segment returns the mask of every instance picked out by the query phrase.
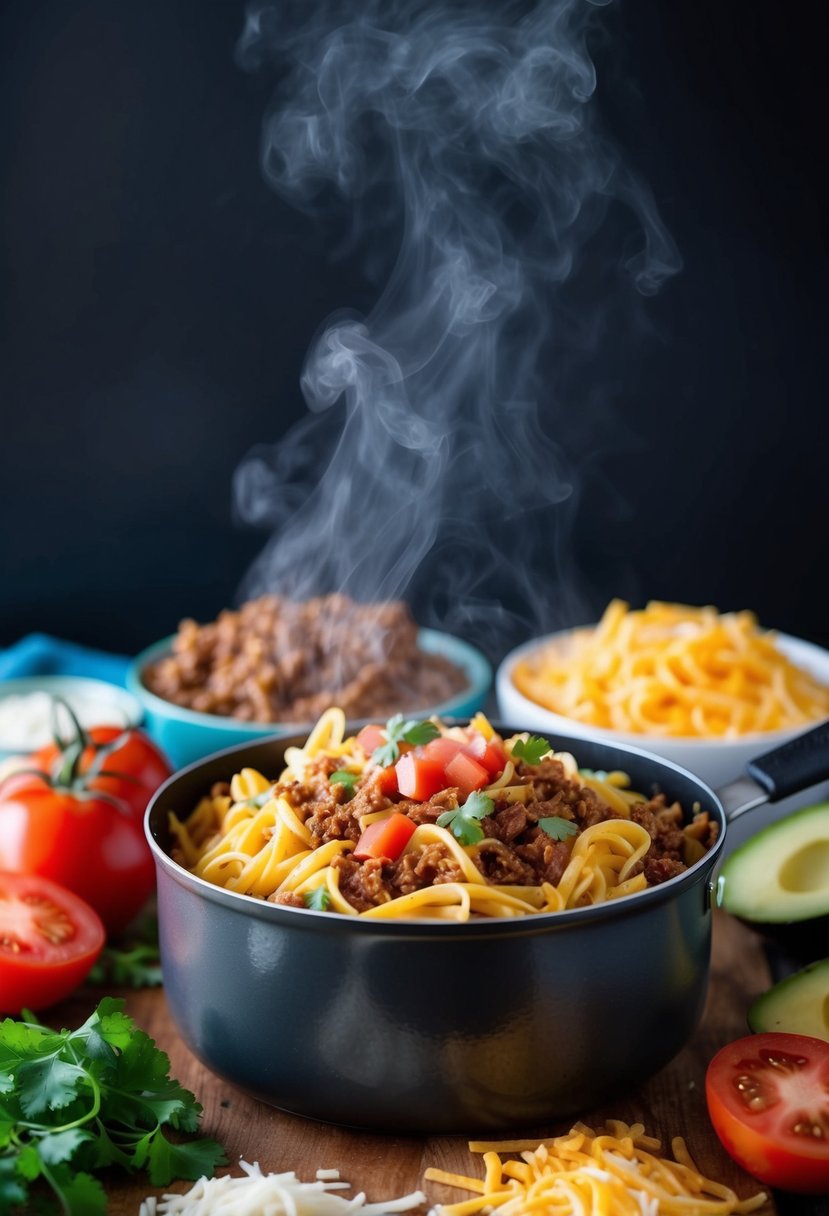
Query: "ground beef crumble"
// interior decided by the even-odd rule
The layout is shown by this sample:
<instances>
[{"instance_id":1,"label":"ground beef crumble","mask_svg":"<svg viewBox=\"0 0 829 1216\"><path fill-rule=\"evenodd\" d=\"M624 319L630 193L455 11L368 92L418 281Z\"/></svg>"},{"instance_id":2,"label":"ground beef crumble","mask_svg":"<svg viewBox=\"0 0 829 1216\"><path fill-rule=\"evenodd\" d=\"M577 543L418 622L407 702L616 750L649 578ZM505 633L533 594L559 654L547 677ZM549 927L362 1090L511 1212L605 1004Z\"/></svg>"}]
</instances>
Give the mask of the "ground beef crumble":
<instances>
[{"instance_id":1,"label":"ground beef crumble","mask_svg":"<svg viewBox=\"0 0 829 1216\"><path fill-rule=\"evenodd\" d=\"M532 766L521 760L516 766L518 777L533 788L528 802L495 801L494 813L480 821L486 837L468 852L485 881L497 884L522 885L558 884L567 866L576 836L557 841L537 825L542 818L557 817L571 822L582 831L602 821L620 817L594 791L569 778L560 760L549 757ZM304 781L277 787L301 813L317 844L346 839L356 842L361 833L360 816L392 808L406 815L417 825L435 823L442 813L458 807L458 789L447 789L422 802L386 796L378 786L379 771L368 772L351 794L345 787L328 781L339 766L336 759L321 756L310 766ZM446 847L432 842L415 853L405 853L395 862L378 859L357 860L349 852L334 859L342 895L360 912L420 889L441 883L465 881L463 870ZM631 819L647 830L652 845L635 872L644 872L648 885L656 885L684 871L689 864L714 844L718 828L706 812L700 812L685 826L682 808L660 794L631 808ZM273 895L274 902L304 907L302 898L292 893Z\"/></svg>"}]
</instances>

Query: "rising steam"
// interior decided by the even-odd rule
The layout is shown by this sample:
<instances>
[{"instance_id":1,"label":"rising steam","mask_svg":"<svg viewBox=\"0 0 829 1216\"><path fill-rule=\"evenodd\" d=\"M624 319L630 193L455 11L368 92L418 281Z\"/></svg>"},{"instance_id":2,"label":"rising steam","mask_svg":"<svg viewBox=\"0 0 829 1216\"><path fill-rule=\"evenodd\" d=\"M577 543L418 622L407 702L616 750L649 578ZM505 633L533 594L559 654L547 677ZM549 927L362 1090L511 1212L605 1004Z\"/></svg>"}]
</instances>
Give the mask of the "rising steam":
<instances>
[{"instance_id":1,"label":"rising steam","mask_svg":"<svg viewBox=\"0 0 829 1216\"><path fill-rule=\"evenodd\" d=\"M652 295L679 263L647 188L635 178L599 125L594 98L596 75L587 44L598 5L587 0L488 3L482 13L474 5L387 0L264 2L251 5L238 52L245 67L276 66L282 79L263 131L263 164L268 180L284 199L311 212L348 208L355 236L375 258L390 250L384 288L368 317L341 312L327 321L310 347L301 383L310 412L277 447L253 450L234 479L237 511L243 520L272 529L272 537L244 584L245 596L275 590L300 598L341 589L359 600L409 598L423 622L473 637L495 655L522 634L551 626L567 609L559 573L576 495L564 445L567 415L588 410L597 388L591 372L611 296ZM627 213L626 254L609 256L598 235L611 206ZM572 290L584 275L603 298Z\"/></svg>"}]
</instances>

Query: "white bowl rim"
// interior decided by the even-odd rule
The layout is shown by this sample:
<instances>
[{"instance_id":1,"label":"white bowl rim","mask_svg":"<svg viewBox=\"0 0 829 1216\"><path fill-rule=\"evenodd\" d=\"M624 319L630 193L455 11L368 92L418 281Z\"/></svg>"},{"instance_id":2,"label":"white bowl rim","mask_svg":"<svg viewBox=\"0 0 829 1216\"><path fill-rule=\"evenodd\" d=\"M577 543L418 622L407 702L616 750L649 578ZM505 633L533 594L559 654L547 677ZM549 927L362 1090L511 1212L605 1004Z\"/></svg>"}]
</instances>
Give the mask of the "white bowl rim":
<instances>
[{"instance_id":1,"label":"white bowl rim","mask_svg":"<svg viewBox=\"0 0 829 1216\"><path fill-rule=\"evenodd\" d=\"M207 728L218 731L251 735L299 733L312 727L314 723L279 721L274 722L246 721L197 711L165 699L152 692L143 681L143 671L146 666L170 650L176 635L171 635L148 646L133 659L127 673L128 689L134 697L152 711L190 726ZM418 641L425 653L442 654L462 670L468 679L468 685L450 698L434 706L425 707L431 716L451 715L472 696L485 697L490 690L493 680L492 668L487 658L471 644L454 635L438 630L418 628Z\"/></svg>"},{"instance_id":2,"label":"white bowl rim","mask_svg":"<svg viewBox=\"0 0 829 1216\"><path fill-rule=\"evenodd\" d=\"M546 714L550 719L550 729L563 728L568 734L582 733L585 738L595 737L598 741L613 740L647 749L672 748L677 753L691 753L708 748L738 748L744 746L754 748L765 743L780 743L819 724L824 719L817 719L813 722L767 731L748 732L731 738L683 736L626 732L582 722L557 712L528 697L518 689L511 676L517 662L526 655L541 649L555 640L595 627L595 623L570 627L531 639L510 651L499 664L495 678L496 692L502 717L500 700L503 687L529 710ZM768 629L787 656L814 675L829 684L829 651L817 644L777 630Z\"/></svg>"}]
</instances>

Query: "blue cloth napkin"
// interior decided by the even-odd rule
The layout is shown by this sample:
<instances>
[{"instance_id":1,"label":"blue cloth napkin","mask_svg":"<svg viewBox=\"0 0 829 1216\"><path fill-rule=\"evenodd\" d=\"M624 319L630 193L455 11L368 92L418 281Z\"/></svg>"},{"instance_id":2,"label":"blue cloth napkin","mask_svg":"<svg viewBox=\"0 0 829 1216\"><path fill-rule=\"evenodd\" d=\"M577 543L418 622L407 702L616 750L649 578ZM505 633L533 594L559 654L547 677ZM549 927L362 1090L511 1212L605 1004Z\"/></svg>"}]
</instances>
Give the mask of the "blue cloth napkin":
<instances>
[{"instance_id":1,"label":"blue cloth napkin","mask_svg":"<svg viewBox=\"0 0 829 1216\"><path fill-rule=\"evenodd\" d=\"M26 636L10 647L0 652L0 680L33 675L59 675L82 676L100 679L116 685L125 686L127 670L131 661L128 657L100 651L40 633L34 633Z\"/></svg>"}]
</instances>

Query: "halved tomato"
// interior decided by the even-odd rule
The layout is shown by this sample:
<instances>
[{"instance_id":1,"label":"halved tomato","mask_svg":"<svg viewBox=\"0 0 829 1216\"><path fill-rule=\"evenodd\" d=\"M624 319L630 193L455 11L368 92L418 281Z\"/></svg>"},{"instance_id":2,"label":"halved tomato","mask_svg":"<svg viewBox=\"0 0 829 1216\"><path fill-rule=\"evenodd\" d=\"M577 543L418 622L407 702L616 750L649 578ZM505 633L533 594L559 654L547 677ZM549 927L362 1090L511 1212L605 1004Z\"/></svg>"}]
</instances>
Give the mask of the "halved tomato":
<instances>
[{"instance_id":1,"label":"halved tomato","mask_svg":"<svg viewBox=\"0 0 829 1216\"><path fill-rule=\"evenodd\" d=\"M829 1042L806 1036L782 1033L767 1033L740 1038L720 1050L711 1061L706 1076L706 1096L712 1124L725 1149L747 1172L768 1185L791 1191L812 1194L829 1193Z\"/></svg>"},{"instance_id":2,"label":"halved tomato","mask_svg":"<svg viewBox=\"0 0 829 1216\"><path fill-rule=\"evenodd\" d=\"M104 926L97 914L86 902L65 888L40 876L0 872L0 1012L16 1015L24 1008L38 1010L66 998L83 980L100 954L105 938Z\"/></svg>"}]
</instances>

